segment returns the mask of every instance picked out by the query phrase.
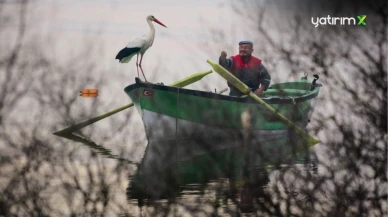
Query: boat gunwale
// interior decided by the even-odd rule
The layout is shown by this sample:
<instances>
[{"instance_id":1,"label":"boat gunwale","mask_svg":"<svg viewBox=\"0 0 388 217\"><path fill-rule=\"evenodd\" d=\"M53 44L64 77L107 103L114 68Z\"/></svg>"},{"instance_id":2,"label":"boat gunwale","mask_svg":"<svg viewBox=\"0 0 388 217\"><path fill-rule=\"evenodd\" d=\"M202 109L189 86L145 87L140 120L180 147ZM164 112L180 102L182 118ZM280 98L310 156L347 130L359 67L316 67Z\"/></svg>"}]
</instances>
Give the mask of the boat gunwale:
<instances>
[{"instance_id":1,"label":"boat gunwale","mask_svg":"<svg viewBox=\"0 0 388 217\"><path fill-rule=\"evenodd\" d=\"M248 97L237 97L226 95L222 95L217 93L198 90L185 89L185 88L169 86L168 85L156 84L141 82L140 79L136 79L136 83L127 86L124 90L127 94L133 90L143 87L144 88L167 91L172 92L178 92L179 88L179 93L184 94L201 97L234 102L253 104L258 103ZM287 98L275 97L270 96L268 97L262 97L261 99L265 102L269 104L293 104L303 102L315 98L318 94L320 87L316 87L314 90L307 94L300 96L287 96ZM286 83L307 83L309 82L297 81L295 82L283 82Z\"/></svg>"}]
</instances>

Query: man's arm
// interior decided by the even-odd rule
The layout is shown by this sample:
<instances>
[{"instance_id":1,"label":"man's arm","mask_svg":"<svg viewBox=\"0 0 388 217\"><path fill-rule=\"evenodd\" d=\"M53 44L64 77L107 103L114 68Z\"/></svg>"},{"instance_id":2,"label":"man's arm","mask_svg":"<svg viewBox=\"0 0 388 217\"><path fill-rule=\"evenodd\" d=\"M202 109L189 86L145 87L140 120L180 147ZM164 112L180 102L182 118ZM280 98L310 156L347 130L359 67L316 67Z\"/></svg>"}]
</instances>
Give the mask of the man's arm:
<instances>
[{"instance_id":1,"label":"man's arm","mask_svg":"<svg viewBox=\"0 0 388 217\"><path fill-rule=\"evenodd\" d=\"M266 69L263 64L260 64L259 72L260 78L260 86L259 88L255 90L255 94L256 94L260 97L265 89L266 91L269 86L271 81L271 77L267 70Z\"/></svg>"},{"instance_id":2,"label":"man's arm","mask_svg":"<svg viewBox=\"0 0 388 217\"><path fill-rule=\"evenodd\" d=\"M222 51L219 59L219 64L223 67L229 71L231 70L233 64L233 60L230 58L225 58L227 57L227 53L224 51ZM234 87L233 85L228 82L227 81L227 85L230 87Z\"/></svg>"},{"instance_id":3,"label":"man's arm","mask_svg":"<svg viewBox=\"0 0 388 217\"><path fill-rule=\"evenodd\" d=\"M226 69L230 71L232 67L233 63L233 60L231 58L227 58L227 54L224 50L223 52L222 50L221 55L219 59L219 64Z\"/></svg>"}]
</instances>

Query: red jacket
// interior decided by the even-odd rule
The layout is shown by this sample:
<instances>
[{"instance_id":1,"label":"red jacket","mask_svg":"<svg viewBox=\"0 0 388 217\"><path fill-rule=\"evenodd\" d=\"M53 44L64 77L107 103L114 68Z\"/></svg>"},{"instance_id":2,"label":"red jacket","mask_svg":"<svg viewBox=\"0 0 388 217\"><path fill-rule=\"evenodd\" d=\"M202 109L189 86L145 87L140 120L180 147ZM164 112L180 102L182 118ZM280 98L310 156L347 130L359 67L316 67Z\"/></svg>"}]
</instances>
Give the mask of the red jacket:
<instances>
[{"instance_id":1,"label":"red jacket","mask_svg":"<svg viewBox=\"0 0 388 217\"><path fill-rule=\"evenodd\" d=\"M264 85L266 90L268 88L271 80L271 77L263 65L261 60L253 56L251 56L248 63L244 63L244 61L240 55L236 55L226 59L226 62L222 62L220 56L219 64L231 72L240 80L244 83L253 91L257 89L260 85ZM229 95L234 96L240 96L243 94L231 84L228 81L228 86L230 87L230 91Z\"/></svg>"},{"instance_id":2,"label":"red jacket","mask_svg":"<svg viewBox=\"0 0 388 217\"><path fill-rule=\"evenodd\" d=\"M252 56L247 64L245 64L241 56L239 54L231 57L233 60L233 65L231 71L234 75L240 68L258 69L259 68L261 63L261 59L257 58L253 56Z\"/></svg>"}]
</instances>

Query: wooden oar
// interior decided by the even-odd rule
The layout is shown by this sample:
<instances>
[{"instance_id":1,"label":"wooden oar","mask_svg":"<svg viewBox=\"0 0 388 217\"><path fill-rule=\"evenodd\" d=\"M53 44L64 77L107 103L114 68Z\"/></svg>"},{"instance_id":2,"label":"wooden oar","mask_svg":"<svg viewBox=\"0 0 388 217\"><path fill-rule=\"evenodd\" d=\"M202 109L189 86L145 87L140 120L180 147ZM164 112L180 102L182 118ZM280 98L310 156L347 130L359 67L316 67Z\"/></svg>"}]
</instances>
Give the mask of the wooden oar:
<instances>
[{"instance_id":1,"label":"wooden oar","mask_svg":"<svg viewBox=\"0 0 388 217\"><path fill-rule=\"evenodd\" d=\"M54 133L55 135L67 138L66 135L70 134L94 123L110 116L133 106L135 104L131 103L129 104L111 111L93 118L71 126L62 130L58 131ZM205 72L200 73L196 73L190 76L178 81L171 84L169 86L179 87L183 87L196 82L200 80L205 76L213 72L210 70Z\"/></svg>"},{"instance_id":2,"label":"wooden oar","mask_svg":"<svg viewBox=\"0 0 388 217\"><path fill-rule=\"evenodd\" d=\"M310 135L300 128L277 111L265 102L249 89L247 85L246 85L233 75L221 66L209 60L206 61L212 66L214 70L243 93L248 95L257 102L262 105L268 110L281 120L283 122L294 130L297 134L303 138L305 138L309 147L310 147L318 143L319 141Z\"/></svg>"}]
</instances>

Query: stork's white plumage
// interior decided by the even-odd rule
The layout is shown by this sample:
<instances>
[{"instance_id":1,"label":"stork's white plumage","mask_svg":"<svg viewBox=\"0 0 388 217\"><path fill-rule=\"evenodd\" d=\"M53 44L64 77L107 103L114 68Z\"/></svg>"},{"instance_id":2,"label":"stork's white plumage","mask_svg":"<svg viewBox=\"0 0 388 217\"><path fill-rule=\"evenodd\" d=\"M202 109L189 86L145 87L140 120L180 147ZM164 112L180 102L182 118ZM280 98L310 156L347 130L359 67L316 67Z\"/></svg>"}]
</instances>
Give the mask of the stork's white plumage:
<instances>
[{"instance_id":1,"label":"stork's white plumage","mask_svg":"<svg viewBox=\"0 0 388 217\"><path fill-rule=\"evenodd\" d=\"M147 49L152 46L154 40L155 34L155 29L152 23L152 21L153 21L167 28L167 27L153 16L149 15L146 19L150 27L150 31L149 33L144 35L129 42L127 46L121 50L120 51L116 56L116 60L118 58L120 63L128 63L134 55L137 55L137 59L136 63L138 75L139 77L139 72L138 68L140 67L141 70L144 77L145 81L147 81L144 74L143 70L141 66L143 56ZM138 63L138 59L139 53L141 57L140 62L141 63Z\"/></svg>"}]
</instances>

